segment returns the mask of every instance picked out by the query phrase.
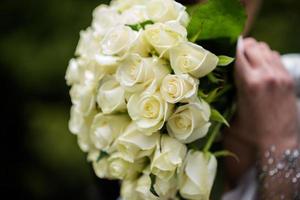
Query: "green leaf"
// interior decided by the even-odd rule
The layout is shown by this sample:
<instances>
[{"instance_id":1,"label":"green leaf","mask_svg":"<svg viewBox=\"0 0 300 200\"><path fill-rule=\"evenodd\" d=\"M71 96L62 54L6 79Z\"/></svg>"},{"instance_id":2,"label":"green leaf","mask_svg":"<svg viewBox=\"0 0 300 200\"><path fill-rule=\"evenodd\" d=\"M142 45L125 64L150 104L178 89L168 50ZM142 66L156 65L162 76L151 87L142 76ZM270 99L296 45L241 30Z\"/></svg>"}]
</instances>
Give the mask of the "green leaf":
<instances>
[{"instance_id":1,"label":"green leaf","mask_svg":"<svg viewBox=\"0 0 300 200\"><path fill-rule=\"evenodd\" d=\"M228 127L229 127L229 122L228 124L227 120L219 113L220 112L214 109L211 109L211 120L223 123Z\"/></svg>"},{"instance_id":2,"label":"green leaf","mask_svg":"<svg viewBox=\"0 0 300 200\"><path fill-rule=\"evenodd\" d=\"M200 3L192 7L188 10L190 14L191 18L190 22L188 26L188 34L189 38L195 41L202 40L222 38L229 38L232 42L235 41L242 32L246 21L246 15L245 10L241 4L239 0L209 0L205 3Z\"/></svg>"},{"instance_id":3,"label":"green leaf","mask_svg":"<svg viewBox=\"0 0 300 200\"><path fill-rule=\"evenodd\" d=\"M201 99L205 99L209 96L202 91L202 90L199 90L198 93L198 97Z\"/></svg>"},{"instance_id":4,"label":"green leaf","mask_svg":"<svg viewBox=\"0 0 300 200\"><path fill-rule=\"evenodd\" d=\"M217 78L212 72L208 74L207 77L208 78L210 82L217 84L222 81L224 80Z\"/></svg>"},{"instance_id":5,"label":"green leaf","mask_svg":"<svg viewBox=\"0 0 300 200\"><path fill-rule=\"evenodd\" d=\"M134 24L126 24L126 26L129 26L132 30L137 31L142 30L140 29L145 29L146 25L154 24L155 23L151 20L147 20L145 21L140 23Z\"/></svg>"},{"instance_id":6,"label":"green leaf","mask_svg":"<svg viewBox=\"0 0 300 200\"><path fill-rule=\"evenodd\" d=\"M230 151L226 150L221 150L223 151L218 151L213 153L214 156L217 157L221 157L230 156L234 158L235 158L236 161L239 162L239 159L237 155Z\"/></svg>"},{"instance_id":7,"label":"green leaf","mask_svg":"<svg viewBox=\"0 0 300 200\"><path fill-rule=\"evenodd\" d=\"M159 197L159 196L155 190L154 187L154 185L156 181L156 176L153 174L148 175L150 176L151 182L150 192L157 197Z\"/></svg>"},{"instance_id":8,"label":"green leaf","mask_svg":"<svg viewBox=\"0 0 300 200\"><path fill-rule=\"evenodd\" d=\"M98 158L97 158L96 162L98 162L102 159L110 155L108 153L104 151L100 151L99 154Z\"/></svg>"},{"instance_id":9,"label":"green leaf","mask_svg":"<svg viewBox=\"0 0 300 200\"><path fill-rule=\"evenodd\" d=\"M213 122L208 134L206 143L203 149L203 152L209 152L210 149L213 143L217 137L220 133L220 131L222 127L222 123L217 122ZM233 105L225 111L224 114L225 117L224 117L220 114L222 118L227 119L230 119L232 116L235 110L235 105ZM210 115L213 115L214 111L213 111L214 109L211 110L212 114ZM218 110L217 113L219 113ZM224 121L228 122L226 120Z\"/></svg>"},{"instance_id":10,"label":"green leaf","mask_svg":"<svg viewBox=\"0 0 300 200\"><path fill-rule=\"evenodd\" d=\"M207 103L211 103L216 100L216 97L218 97L218 94L221 88L217 88L215 89L211 91L210 91L205 99L205 100Z\"/></svg>"},{"instance_id":11,"label":"green leaf","mask_svg":"<svg viewBox=\"0 0 300 200\"><path fill-rule=\"evenodd\" d=\"M234 58L222 55L217 57L219 58L218 66L227 66L233 62L234 60Z\"/></svg>"}]
</instances>

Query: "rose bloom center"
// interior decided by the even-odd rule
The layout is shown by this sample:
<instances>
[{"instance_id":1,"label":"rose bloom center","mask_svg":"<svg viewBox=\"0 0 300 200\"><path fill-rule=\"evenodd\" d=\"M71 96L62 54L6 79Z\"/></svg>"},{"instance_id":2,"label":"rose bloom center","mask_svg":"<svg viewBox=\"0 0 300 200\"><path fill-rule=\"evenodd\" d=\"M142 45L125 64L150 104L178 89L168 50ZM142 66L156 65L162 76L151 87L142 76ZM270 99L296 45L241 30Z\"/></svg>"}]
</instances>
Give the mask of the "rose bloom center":
<instances>
[{"instance_id":1,"label":"rose bloom center","mask_svg":"<svg viewBox=\"0 0 300 200\"><path fill-rule=\"evenodd\" d=\"M189 129L191 126L190 119L183 115L179 116L178 115L175 119L175 123L178 129L185 130Z\"/></svg>"},{"instance_id":2,"label":"rose bloom center","mask_svg":"<svg viewBox=\"0 0 300 200\"><path fill-rule=\"evenodd\" d=\"M177 82L176 80L170 80L168 83L167 88L167 92L170 96L174 98L175 96L176 98L177 92L177 87L178 89Z\"/></svg>"},{"instance_id":3,"label":"rose bloom center","mask_svg":"<svg viewBox=\"0 0 300 200\"><path fill-rule=\"evenodd\" d=\"M142 103L142 107L144 112L143 113L143 117L148 118L156 118L158 116L160 107L160 103L156 99L152 98L150 99L148 99Z\"/></svg>"}]
</instances>

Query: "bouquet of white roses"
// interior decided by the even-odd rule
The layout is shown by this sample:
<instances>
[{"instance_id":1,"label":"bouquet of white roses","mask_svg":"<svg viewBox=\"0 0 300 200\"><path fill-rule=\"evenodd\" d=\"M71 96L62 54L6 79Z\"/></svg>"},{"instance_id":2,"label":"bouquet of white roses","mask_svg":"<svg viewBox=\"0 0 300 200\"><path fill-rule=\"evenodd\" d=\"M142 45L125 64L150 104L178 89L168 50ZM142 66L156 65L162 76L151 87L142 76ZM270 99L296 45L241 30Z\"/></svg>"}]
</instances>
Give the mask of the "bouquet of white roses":
<instances>
[{"instance_id":1,"label":"bouquet of white roses","mask_svg":"<svg viewBox=\"0 0 300 200\"><path fill-rule=\"evenodd\" d=\"M217 66L226 66L233 60L229 57L216 55L196 43L202 39L229 37L234 40L241 30L236 19L230 19L230 13L225 13L227 7L217 7L224 4L219 0L212 0L205 4L191 7L192 14L188 14L185 6L173 0L114 0L108 5L101 5L94 10L92 25L80 33L80 39L76 51L76 58L71 59L66 74L66 81L71 87L70 94L73 105L71 109L71 118L69 124L70 131L78 136L78 142L81 149L88 154L88 160L92 163L96 175L101 178L121 180L121 196L122 200L147 199L186 199L209 200L217 169L216 155L224 155L226 151L211 153L210 148L220 129L222 123L227 123L225 118L213 107L213 102L220 102L221 97L228 89L227 85L232 83L225 79L220 80L222 69L215 73ZM226 0L225 2L241 8L237 0ZM220 16L224 16L224 24L220 24ZM214 10L214 14L207 14Z\"/></svg>"}]
</instances>

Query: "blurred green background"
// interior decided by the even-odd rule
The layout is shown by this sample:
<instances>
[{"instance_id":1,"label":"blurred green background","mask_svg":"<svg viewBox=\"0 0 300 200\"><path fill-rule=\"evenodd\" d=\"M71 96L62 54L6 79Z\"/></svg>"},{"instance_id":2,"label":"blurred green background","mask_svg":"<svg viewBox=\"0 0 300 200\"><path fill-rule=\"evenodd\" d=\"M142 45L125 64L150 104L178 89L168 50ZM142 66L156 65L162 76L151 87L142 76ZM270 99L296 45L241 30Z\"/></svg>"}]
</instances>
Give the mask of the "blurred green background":
<instances>
[{"instance_id":1,"label":"blurred green background","mask_svg":"<svg viewBox=\"0 0 300 200\"><path fill-rule=\"evenodd\" d=\"M111 183L97 179L86 161L85 155L79 149L75 136L70 133L67 128L69 115L70 101L68 95L68 88L65 83L64 74L69 60L73 55L79 36L79 31L87 27L91 21L91 12L96 6L105 1L97 0L1 0L0 7L1 22L0 43L0 49L1 111L1 173L0 190L14 199L111 199L117 194L112 195L117 188L116 183ZM300 1L294 0L266 0L263 5L259 16L255 24L251 35L270 44L272 48L284 53L300 52Z\"/></svg>"}]
</instances>

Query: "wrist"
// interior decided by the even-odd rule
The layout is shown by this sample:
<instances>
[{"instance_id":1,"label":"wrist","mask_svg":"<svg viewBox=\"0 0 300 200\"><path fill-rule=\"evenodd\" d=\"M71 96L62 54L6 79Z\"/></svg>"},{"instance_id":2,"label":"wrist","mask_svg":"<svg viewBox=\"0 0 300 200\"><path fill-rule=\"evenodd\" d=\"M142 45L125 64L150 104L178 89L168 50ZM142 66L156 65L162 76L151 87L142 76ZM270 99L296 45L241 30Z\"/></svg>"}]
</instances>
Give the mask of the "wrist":
<instances>
[{"instance_id":1,"label":"wrist","mask_svg":"<svg viewBox=\"0 0 300 200\"><path fill-rule=\"evenodd\" d=\"M257 149L258 153L262 155L266 150L271 148L272 147L276 147L276 152L281 153L289 149L294 149L299 148L300 144L299 141L299 137L297 132L293 133L295 134L289 135L288 137L284 137L287 135L285 135L279 138L274 137L270 137L266 138L260 140L257 145Z\"/></svg>"}]
</instances>

